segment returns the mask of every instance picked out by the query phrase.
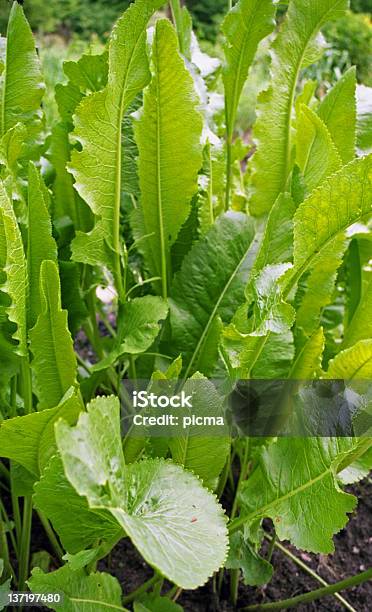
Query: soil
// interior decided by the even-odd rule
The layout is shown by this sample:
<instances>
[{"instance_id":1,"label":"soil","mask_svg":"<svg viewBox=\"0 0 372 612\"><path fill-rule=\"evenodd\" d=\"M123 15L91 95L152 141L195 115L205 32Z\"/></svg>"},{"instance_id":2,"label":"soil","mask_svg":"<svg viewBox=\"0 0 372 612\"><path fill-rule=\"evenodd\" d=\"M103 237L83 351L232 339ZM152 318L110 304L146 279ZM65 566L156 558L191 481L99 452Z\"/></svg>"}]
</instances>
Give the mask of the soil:
<instances>
[{"instance_id":1,"label":"soil","mask_svg":"<svg viewBox=\"0 0 372 612\"><path fill-rule=\"evenodd\" d=\"M359 503L346 528L335 537L335 553L327 556L304 553L287 544L287 548L315 571L329 583L336 582L365 570L371 565L372 539L372 483L368 480L346 489L359 497ZM263 588L256 589L246 586L241 582L239 586L239 596L237 609L229 603L229 584L225 575L220 598L213 593L212 580L205 586L195 591L182 592L177 601L184 608L185 612L228 612L239 609L249 604L270 602L294 596L320 587L321 585L301 569L280 551L276 548L273 554L274 576L271 582ZM152 576L152 572L139 555L128 539L121 541L111 553L111 557L100 564L100 571L108 571L118 578L126 594L131 592ZM359 612L366 612L372 610L372 581L341 593L343 597ZM346 609L332 596L295 608L300 612L318 611L323 612L336 612ZM171 588L166 583L164 589ZM265 554L267 546L261 551Z\"/></svg>"}]
</instances>

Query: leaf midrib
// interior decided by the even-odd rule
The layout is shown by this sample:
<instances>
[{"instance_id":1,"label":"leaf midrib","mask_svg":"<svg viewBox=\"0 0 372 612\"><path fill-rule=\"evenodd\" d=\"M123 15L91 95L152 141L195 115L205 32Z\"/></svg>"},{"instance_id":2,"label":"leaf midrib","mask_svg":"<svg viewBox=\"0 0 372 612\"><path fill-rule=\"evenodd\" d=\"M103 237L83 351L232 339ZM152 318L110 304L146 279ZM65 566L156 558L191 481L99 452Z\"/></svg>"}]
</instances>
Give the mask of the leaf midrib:
<instances>
[{"instance_id":1,"label":"leaf midrib","mask_svg":"<svg viewBox=\"0 0 372 612\"><path fill-rule=\"evenodd\" d=\"M255 244L254 238L249 244L242 257L233 271L223 289L210 315L207 323L203 330L196 347L189 362L184 378L185 381L189 375L194 362L199 351L203 343L218 312L220 305L233 281L238 273L246 258L250 250Z\"/></svg>"},{"instance_id":2,"label":"leaf midrib","mask_svg":"<svg viewBox=\"0 0 372 612\"><path fill-rule=\"evenodd\" d=\"M87 604L91 604L98 605L101 607L105 607L109 609L119 610L123 612L127 612L129 611L125 608L99 600L80 598L72 597L67 598L72 602Z\"/></svg>"}]
</instances>

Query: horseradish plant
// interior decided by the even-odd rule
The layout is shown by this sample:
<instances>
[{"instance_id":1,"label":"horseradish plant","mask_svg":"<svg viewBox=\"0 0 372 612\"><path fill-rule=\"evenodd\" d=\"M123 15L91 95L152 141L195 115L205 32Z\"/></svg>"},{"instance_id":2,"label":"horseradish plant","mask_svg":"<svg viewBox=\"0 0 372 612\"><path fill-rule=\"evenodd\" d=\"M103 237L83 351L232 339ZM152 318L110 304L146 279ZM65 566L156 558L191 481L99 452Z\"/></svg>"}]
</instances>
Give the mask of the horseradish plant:
<instances>
[{"instance_id":1,"label":"horseradish plant","mask_svg":"<svg viewBox=\"0 0 372 612\"><path fill-rule=\"evenodd\" d=\"M44 85L34 41L21 6L13 4L6 37L1 39L0 182L0 485L0 605L6 603L9 589L64 593L64 604L45 604L63 610L123 609L133 601L135 610L181 609L171 598L176 589L196 589L219 571L222 586L225 568L230 571L231 599L236 604L239 575L250 585L266 584L272 573L271 561L260 556L263 518L271 518L277 538L309 552L330 553L333 535L344 527L358 500L341 487L365 475L371 464L369 437L249 438L233 441L227 436L202 436L191 425L177 438L152 439L146 429L140 437L121 433L120 403L129 400L123 379L176 382L193 399L194 414L204 414L206 407L221 415L227 379L369 379L372 372L370 238L368 227L372 204L372 156L356 153L355 70L348 70L321 99L316 83L303 81L303 70L323 53L318 35L324 22L340 17L347 8L347 0L291 0L284 20L275 28L275 3L271 0L239 0L222 23L225 57L224 65L200 52L187 11L175 1L170 2L175 25L161 15L163 0L136 0L116 23L105 52L63 64L67 80L54 91L61 121L46 126L42 104ZM253 134L254 155L234 134L239 101L258 47L263 39L271 57L270 82L259 97ZM118 580L96 566L126 536L156 573L134 593L122 593ZM30 567L30 543L37 514L54 550L54 572ZM82 329L92 352L74 349L73 338ZM112 297L109 307L100 300L103 286ZM231 476L232 460L240 470L237 484ZM371 576L368 572L350 580L353 585ZM170 592L161 591L163 577L171 583ZM215 103L223 86L224 108ZM219 378L217 389L207 377Z\"/></svg>"}]
</instances>

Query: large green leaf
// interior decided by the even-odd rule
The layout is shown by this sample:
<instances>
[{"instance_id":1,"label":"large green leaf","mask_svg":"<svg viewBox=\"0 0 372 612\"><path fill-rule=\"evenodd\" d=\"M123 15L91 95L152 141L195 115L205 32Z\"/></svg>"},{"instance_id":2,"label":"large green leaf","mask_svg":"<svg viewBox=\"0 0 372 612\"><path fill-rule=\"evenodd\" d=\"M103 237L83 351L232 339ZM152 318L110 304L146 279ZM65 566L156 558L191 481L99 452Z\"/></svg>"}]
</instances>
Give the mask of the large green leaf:
<instances>
[{"instance_id":1,"label":"large green leaf","mask_svg":"<svg viewBox=\"0 0 372 612\"><path fill-rule=\"evenodd\" d=\"M272 519L279 538L288 540L298 548L314 552L329 553L334 550L332 536L345 526L348 513L352 512L356 505L356 498L340 490L337 481L337 472L342 456L352 450L357 443L350 438L295 438L280 438L275 442L262 450L258 466L243 487L241 496L242 514L239 523L251 523L267 516Z\"/></svg>"},{"instance_id":2,"label":"large green leaf","mask_svg":"<svg viewBox=\"0 0 372 612\"><path fill-rule=\"evenodd\" d=\"M69 424L74 424L83 406L76 390L71 389L58 406L54 408L3 421L0 426L0 455L17 462L38 478L51 457L56 451L56 447L54 431L54 424L60 418L64 418Z\"/></svg>"},{"instance_id":3,"label":"large green leaf","mask_svg":"<svg viewBox=\"0 0 372 612\"><path fill-rule=\"evenodd\" d=\"M15 215L12 204L9 198L4 184L0 181L0 211L4 232L6 251L6 263L4 269L6 273L6 280L1 289L9 296L11 303L6 309L7 314L11 322L16 324L17 328L12 337L19 342L15 349L19 355L24 356L27 354L27 293L28 289L27 272L27 267L21 233Z\"/></svg>"},{"instance_id":4,"label":"large green leaf","mask_svg":"<svg viewBox=\"0 0 372 612\"><path fill-rule=\"evenodd\" d=\"M136 0L118 21L114 28L109 45L109 64L108 83L104 90L94 93L83 99L77 108L74 118L75 127L74 136L82 144L82 150L73 152L70 168L76 182L76 190L88 204L95 215L95 226L89 234L78 233L73 243L73 255L76 260L91 264L103 264L111 268L116 278L117 289L121 292L120 269L120 210L122 187L121 183L122 171L122 128L124 114L137 95L149 81L150 77L146 49L146 29L149 19L157 8L161 6L163 0Z\"/></svg>"},{"instance_id":5,"label":"large green leaf","mask_svg":"<svg viewBox=\"0 0 372 612\"><path fill-rule=\"evenodd\" d=\"M227 147L227 180L230 185L232 166L232 142L239 102L246 80L257 50L258 44L273 30L275 23L274 17L275 13L275 7L272 0L239 0L226 16L222 25L222 30L225 36L225 42L224 47L226 62L223 73L223 78L225 94L225 104Z\"/></svg>"},{"instance_id":6,"label":"large green leaf","mask_svg":"<svg viewBox=\"0 0 372 612\"><path fill-rule=\"evenodd\" d=\"M52 261L46 260L41 264L40 277L40 291L41 309L35 326L30 332L30 346L33 356L32 367L35 373L37 392L40 410L56 407L70 387L76 385L76 359L73 347L73 342L67 324L67 313L61 309L60 284L57 265Z\"/></svg>"},{"instance_id":7,"label":"large green leaf","mask_svg":"<svg viewBox=\"0 0 372 612\"><path fill-rule=\"evenodd\" d=\"M139 151L139 175L141 195L140 206L142 233L147 236L144 247L147 265L152 275L161 278L160 288L163 297L167 297L172 271L170 249L190 211L192 197L197 190L198 172L202 165L202 148L200 143L202 128L202 118L196 107L198 103L194 89L193 81L178 51L177 37L170 23L165 20L157 21L154 38L152 59L154 73L149 89L145 92L143 113L135 128L135 133Z\"/></svg>"},{"instance_id":8,"label":"large green leaf","mask_svg":"<svg viewBox=\"0 0 372 612\"><path fill-rule=\"evenodd\" d=\"M87 500L78 494L65 476L63 465L60 456L56 455L51 460L44 470L40 480L34 487L34 505L39 510L52 522L54 528L58 534L65 549L70 553L77 553L92 546L97 546L97 542L102 543L109 542L114 544L124 535L122 529L108 510L90 510Z\"/></svg>"},{"instance_id":9,"label":"large green leaf","mask_svg":"<svg viewBox=\"0 0 372 612\"><path fill-rule=\"evenodd\" d=\"M33 569L31 577L27 582L32 592L47 595L51 593L57 593L61 595L62 604L50 604L46 607L63 612L106 612L118 610L123 612L127 610L121 606L122 594L120 584L116 578L107 573L98 572L88 575L84 569L74 571L67 564L56 571L45 574L39 567Z\"/></svg>"},{"instance_id":10,"label":"large green leaf","mask_svg":"<svg viewBox=\"0 0 372 612\"><path fill-rule=\"evenodd\" d=\"M308 193L312 192L314 188L318 187L323 181L327 177L340 169L342 165L341 158L333 142L330 134L323 122L316 113L306 106L302 105L297 124L296 151L296 160L304 178L306 188Z\"/></svg>"},{"instance_id":11,"label":"large green leaf","mask_svg":"<svg viewBox=\"0 0 372 612\"><path fill-rule=\"evenodd\" d=\"M302 274L316 265L332 247L337 247L340 240L352 225L366 218L372 211L372 154L363 158L352 162L330 177L299 206L295 216L294 255L294 276L298 278ZM288 282L292 286L293 278Z\"/></svg>"},{"instance_id":12,"label":"large green leaf","mask_svg":"<svg viewBox=\"0 0 372 612\"><path fill-rule=\"evenodd\" d=\"M321 103L318 110L318 114L327 127L341 157L343 163L348 163L354 158L355 154L356 128L356 100L355 96L356 82L356 72L355 67L351 67L327 94ZM347 124L347 129L344 128Z\"/></svg>"},{"instance_id":13,"label":"large green leaf","mask_svg":"<svg viewBox=\"0 0 372 612\"><path fill-rule=\"evenodd\" d=\"M49 194L38 171L34 165L30 163L29 170L28 203L28 231L27 254L28 280L29 280L28 323L30 328L34 326L41 309L40 290L40 271L41 265L44 260L57 261L57 249L55 241L52 235L52 227L49 210L50 204L50 199Z\"/></svg>"},{"instance_id":14,"label":"large green leaf","mask_svg":"<svg viewBox=\"0 0 372 612\"><path fill-rule=\"evenodd\" d=\"M362 340L353 346L342 351L332 360L330 362L326 376L331 379L343 379L347 380L356 379L362 379L369 380L372 376L372 340Z\"/></svg>"},{"instance_id":15,"label":"large green leaf","mask_svg":"<svg viewBox=\"0 0 372 612\"><path fill-rule=\"evenodd\" d=\"M220 474L225 464L230 447L230 442L227 428L222 428L210 435L213 428L209 426L191 425L177 432L177 436L173 436L168 440L173 460L196 474L203 480L203 484L210 488L214 488L217 478ZM192 408L189 413L197 416L220 417L224 415L222 400L212 383L199 375L194 375L183 387L185 394L192 396Z\"/></svg>"},{"instance_id":16,"label":"large green leaf","mask_svg":"<svg viewBox=\"0 0 372 612\"><path fill-rule=\"evenodd\" d=\"M272 0L239 0L225 18L221 27L226 39L224 47L226 59L226 64L223 74L226 104L226 118L228 135L232 137L240 97L257 49L259 42L273 30L274 24L275 7Z\"/></svg>"},{"instance_id":17,"label":"large green leaf","mask_svg":"<svg viewBox=\"0 0 372 612\"><path fill-rule=\"evenodd\" d=\"M244 301L244 289L254 258L257 246L253 241L254 231L253 223L245 214L230 212L219 218L207 235L194 245L184 260L181 270L176 276L171 290L170 311L170 318L172 330L172 352L176 356L182 352L187 375L195 372L198 358L218 315L225 324L230 321L238 305ZM215 365L211 363L208 370L201 373L208 375Z\"/></svg>"},{"instance_id":18,"label":"large green leaf","mask_svg":"<svg viewBox=\"0 0 372 612\"><path fill-rule=\"evenodd\" d=\"M67 477L79 494L86 497L91 508L109 511L130 538L148 563L156 568L169 579L184 588L195 588L203 584L224 562L227 549L226 527L223 512L213 496L204 488L196 477L175 464L162 460L148 460L125 466L120 433L119 401L112 397L95 399L88 408L88 413L81 416L75 429L62 422L56 425L57 444L61 453Z\"/></svg>"},{"instance_id":19,"label":"large green leaf","mask_svg":"<svg viewBox=\"0 0 372 612\"><path fill-rule=\"evenodd\" d=\"M261 215L269 211L280 193L285 192L292 165L292 151L291 128L292 110L298 77L308 49L325 21L341 16L347 7L347 0L292 0L289 5L288 12L273 46L272 55L272 78L270 88L260 95L257 110L258 117L254 130L254 138L257 145L257 151L252 159L253 166L251 211L256 215Z\"/></svg>"},{"instance_id":20,"label":"large green leaf","mask_svg":"<svg viewBox=\"0 0 372 612\"><path fill-rule=\"evenodd\" d=\"M21 122L27 125L31 123L37 116L44 90L38 57L35 48L35 44L31 30L24 14L23 9L19 3L14 2L10 13L7 34L5 67L1 77L0 86L0 134L3 135L17 123Z\"/></svg>"}]
</instances>

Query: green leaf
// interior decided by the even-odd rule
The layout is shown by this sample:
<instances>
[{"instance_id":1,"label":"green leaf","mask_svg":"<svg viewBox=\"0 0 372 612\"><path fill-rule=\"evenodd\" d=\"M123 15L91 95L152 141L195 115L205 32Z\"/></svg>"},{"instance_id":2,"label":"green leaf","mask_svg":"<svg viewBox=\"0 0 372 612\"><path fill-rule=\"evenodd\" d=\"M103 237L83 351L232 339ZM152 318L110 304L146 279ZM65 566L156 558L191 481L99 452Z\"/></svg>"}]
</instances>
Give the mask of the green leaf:
<instances>
[{"instance_id":1,"label":"green leaf","mask_svg":"<svg viewBox=\"0 0 372 612\"><path fill-rule=\"evenodd\" d=\"M330 361L326 376L327 378L334 379L343 379L347 380L358 379L363 379L367 380L371 378L372 374L372 340L361 340L355 345L340 352L334 359Z\"/></svg>"},{"instance_id":2,"label":"green leaf","mask_svg":"<svg viewBox=\"0 0 372 612\"><path fill-rule=\"evenodd\" d=\"M74 259L91 265L102 264L108 266L114 273L119 294L121 290L119 263L120 245L120 210L122 187L122 130L124 114L137 95L147 84L150 78L146 49L146 27L151 16L162 4L164 0L136 0L116 23L110 39L108 83L104 90L94 93L83 99L77 108L74 118L75 127L74 136L82 145L82 151L73 151L70 169L75 179L77 191L90 207L95 217L94 229L88 234L78 233L72 245Z\"/></svg>"},{"instance_id":3,"label":"green leaf","mask_svg":"<svg viewBox=\"0 0 372 612\"><path fill-rule=\"evenodd\" d=\"M52 236L52 226L49 212L50 204L50 196L41 177L39 172L34 165L30 162L28 181L29 181L28 192L28 222L27 261L29 285L28 306L29 312L28 323L30 328L36 324L37 317L41 310L40 287L40 273L41 265L44 260L48 260L57 261L57 247L54 239Z\"/></svg>"},{"instance_id":4,"label":"green leaf","mask_svg":"<svg viewBox=\"0 0 372 612\"><path fill-rule=\"evenodd\" d=\"M24 145L27 135L27 130L24 124L18 123L6 132L1 138L0 155L0 162L5 165L6 165L11 174L15 177L18 169L18 160L22 157L24 150Z\"/></svg>"},{"instance_id":5,"label":"green leaf","mask_svg":"<svg viewBox=\"0 0 372 612\"><path fill-rule=\"evenodd\" d=\"M10 321L16 324L17 329L12 338L18 341L15 351L21 356L25 356L27 352L27 294L28 288L26 259L21 234L14 212L13 207L5 188L4 184L0 181L0 212L4 229L6 249L6 264L4 268L6 273L7 279L1 290L7 293L11 301L10 307L5 308Z\"/></svg>"},{"instance_id":6,"label":"green leaf","mask_svg":"<svg viewBox=\"0 0 372 612\"><path fill-rule=\"evenodd\" d=\"M230 544L229 555L226 564L226 569L241 569L243 574L245 585L256 586L260 586L268 583L271 579L273 572L273 568L271 564L257 553L253 544L246 540L241 532L236 532L231 535L230 540Z\"/></svg>"},{"instance_id":7,"label":"green leaf","mask_svg":"<svg viewBox=\"0 0 372 612\"><path fill-rule=\"evenodd\" d=\"M176 465L162 460L146 460L125 467L120 434L119 402L114 398L97 398L88 406L88 413L81 416L75 429L62 422L56 424L56 437L68 478L79 494L86 497L91 508L107 510L111 513L148 563L158 569L163 575L183 588L196 588L202 584L224 563L227 547L225 519L222 510L211 493L205 490L197 478Z\"/></svg>"},{"instance_id":8,"label":"green leaf","mask_svg":"<svg viewBox=\"0 0 372 612\"><path fill-rule=\"evenodd\" d=\"M257 145L257 150L252 160L253 168L252 184L253 192L250 208L253 214L261 215L269 211L280 193L286 191L287 183L292 167L292 153L291 122L292 110L298 78L307 51L320 29L326 21L342 16L347 6L347 0L293 0L290 4L284 21L272 48L272 78L270 88L260 95L257 110L258 117L254 129L254 139Z\"/></svg>"},{"instance_id":9,"label":"green leaf","mask_svg":"<svg viewBox=\"0 0 372 612\"><path fill-rule=\"evenodd\" d=\"M372 155L352 162L330 177L300 205L295 215L294 258L294 276L298 278L302 274L316 265L333 248L338 246L340 240L351 226L366 217L372 210ZM289 285L293 286L293 277L289 280Z\"/></svg>"},{"instance_id":10,"label":"green leaf","mask_svg":"<svg viewBox=\"0 0 372 612\"><path fill-rule=\"evenodd\" d=\"M356 505L356 498L340 490L337 481L337 470L341 455L353 448L356 442L349 438L295 438L280 438L275 442L262 450L258 466L243 487L241 495L242 514L241 521L250 524L260 518L269 517L273 520L277 535L282 540L288 540L296 547L306 551L322 553L329 553L334 550L332 536L345 526L348 513L352 512Z\"/></svg>"},{"instance_id":11,"label":"green leaf","mask_svg":"<svg viewBox=\"0 0 372 612\"><path fill-rule=\"evenodd\" d=\"M371 314L372 292L372 277L363 293L360 301L355 311L352 319L346 331L341 347L344 349L351 347L360 340L372 337L372 318Z\"/></svg>"},{"instance_id":12,"label":"green leaf","mask_svg":"<svg viewBox=\"0 0 372 612\"><path fill-rule=\"evenodd\" d=\"M323 182L323 180L341 168L342 162L338 152L325 125L316 113L302 104L297 124L296 153L296 160L304 179L307 190L310 193Z\"/></svg>"},{"instance_id":13,"label":"green leaf","mask_svg":"<svg viewBox=\"0 0 372 612\"><path fill-rule=\"evenodd\" d=\"M183 608L179 605L174 602L170 598L157 596L154 594L147 594L139 601L135 601L133 606L134 612L183 612Z\"/></svg>"},{"instance_id":14,"label":"green leaf","mask_svg":"<svg viewBox=\"0 0 372 612\"><path fill-rule=\"evenodd\" d=\"M356 126L356 101L355 97L356 83L356 69L353 67L348 70L327 94L321 103L318 110L318 114L327 127L329 132L343 162L345 164L353 160L355 156ZM344 128L347 124L347 129Z\"/></svg>"},{"instance_id":15,"label":"green leaf","mask_svg":"<svg viewBox=\"0 0 372 612\"><path fill-rule=\"evenodd\" d=\"M144 296L133 300L123 305L120 314L118 334L115 347L109 355L93 367L93 371L99 371L115 363L118 359L126 354L130 354L137 355L143 353L150 348L158 335L160 330L160 322L166 319L168 314L168 307L166 303L162 298L155 296Z\"/></svg>"},{"instance_id":16,"label":"green leaf","mask_svg":"<svg viewBox=\"0 0 372 612\"><path fill-rule=\"evenodd\" d=\"M60 455L55 455L44 470L40 480L34 486L34 505L39 510L52 522L54 528L58 534L65 549L71 554L78 553L83 550L97 545L97 541L115 543L124 535L122 530L113 517L107 510L91 510L86 499L77 493L66 477Z\"/></svg>"},{"instance_id":17,"label":"green leaf","mask_svg":"<svg viewBox=\"0 0 372 612\"><path fill-rule=\"evenodd\" d=\"M295 318L295 312L293 307L284 301L282 293L283 289L281 279L292 266L285 263L266 266L250 284L247 289L246 294L249 309L248 318L251 336L263 336L270 332L278 334L282 334L286 332L291 328Z\"/></svg>"},{"instance_id":18,"label":"green leaf","mask_svg":"<svg viewBox=\"0 0 372 612\"><path fill-rule=\"evenodd\" d=\"M56 407L70 387L76 385L76 372L77 368L72 339L67 324L67 313L61 309L60 286L58 268L53 261L46 260L41 264L40 279L40 290L41 310L35 326L30 332L30 346L33 357L31 365L35 373L37 392L40 410Z\"/></svg>"},{"instance_id":19,"label":"green leaf","mask_svg":"<svg viewBox=\"0 0 372 612\"><path fill-rule=\"evenodd\" d=\"M353 484L362 480L367 477L370 473L372 469L372 448L371 448L358 459L343 470L338 474L338 478L340 482L344 485Z\"/></svg>"},{"instance_id":20,"label":"green leaf","mask_svg":"<svg viewBox=\"0 0 372 612\"><path fill-rule=\"evenodd\" d=\"M320 326L304 344L297 353L289 374L289 378L296 380L311 380L321 368L322 359L325 343L323 330Z\"/></svg>"},{"instance_id":21,"label":"green leaf","mask_svg":"<svg viewBox=\"0 0 372 612\"><path fill-rule=\"evenodd\" d=\"M51 136L51 144L49 154L49 158L55 171L55 178L52 186L55 199L55 207L54 214L56 218L69 217L77 229L81 226L78 220L78 195L73 187L73 178L71 174L67 172L66 166L70 159L70 146L68 138L68 133L65 124L60 123L54 126Z\"/></svg>"},{"instance_id":22,"label":"green leaf","mask_svg":"<svg viewBox=\"0 0 372 612\"><path fill-rule=\"evenodd\" d=\"M59 418L63 418L71 425L75 423L83 406L76 390L71 389L59 405L54 408L3 421L0 426L0 455L17 462L38 478L51 457L56 451L56 447L54 431L54 424Z\"/></svg>"},{"instance_id":23,"label":"green leaf","mask_svg":"<svg viewBox=\"0 0 372 612\"><path fill-rule=\"evenodd\" d=\"M141 194L140 205L141 220L137 223L143 226L142 235L148 236L144 245L145 260L152 276L161 278L161 292L164 298L167 297L172 271L170 251L183 224L189 216L192 196L197 192L198 172L202 165L202 150L200 142L202 129L202 117L196 109L198 103L192 78L185 66L184 61L179 54L176 34L168 20L159 20L156 25L152 58L154 74L150 85L144 96L144 105L142 117L134 128L139 151L139 177Z\"/></svg>"},{"instance_id":24,"label":"green leaf","mask_svg":"<svg viewBox=\"0 0 372 612\"><path fill-rule=\"evenodd\" d=\"M78 88L84 93L101 91L107 84L108 70L108 54L106 50L100 54L84 54L76 61L65 61L63 64L63 71L68 78L70 83Z\"/></svg>"},{"instance_id":25,"label":"green leaf","mask_svg":"<svg viewBox=\"0 0 372 612\"><path fill-rule=\"evenodd\" d=\"M264 235L250 276L254 278L264 267L269 265L286 263L292 261L293 255L293 218L296 208L292 198L290 194L286 193L280 195L274 204L269 214L265 229Z\"/></svg>"},{"instance_id":26,"label":"green leaf","mask_svg":"<svg viewBox=\"0 0 372 612\"><path fill-rule=\"evenodd\" d=\"M273 31L275 23L275 7L272 0L240 0L227 14L222 25L222 31L226 39L224 46L226 64L223 74L225 93L227 134L232 137L234 129L239 102L241 94L260 41Z\"/></svg>"},{"instance_id":27,"label":"green leaf","mask_svg":"<svg viewBox=\"0 0 372 612\"><path fill-rule=\"evenodd\" d=\"M27 583L32 592L45 594L60 593L64 603L48 605L48 608L64 612L106 612L117 610L126 612L121 605L122 594L120 585L117 579L107 573L99 572L87 575L85 570L74 571L67 564L56 571L46 574L39 568L34 569L30 578Z\"/></svg>"},{"instance_id":28,"label":"green leaf","mask_svg":"<svg viewBox=\"0 0 372 612\"><path fill-rule=\"evenodd\" d=\"M181 270L175 277L171 292L170 309L170 318L172 330L172 341L171 346L174 356L182 353L187 375L195 372L199 354L218 315L225 324L230 321L238 305L244 301L244 289L255 254L256 245L253 241L254 229L252 222L247 216L241 213L230 212L219 218L207 235L194 245L184 260Z\"/></svg>"},{"instance_id":29,"label":"green leaf","mask_svg":"<svg viewBox=\"0 0 372 612\"><path fill-rule=\"evenodd\" d=\"M191 425L186 429L182 429L178 435L170 438L169 445L173 460L192 471L202 479L204 486L213 489L217 479L225 464L230 448L230 441L228 435L228 428L221 428L216 434L209 436L211 429L208 425L204 427ZM185 394L192 396L192 408L189 413L199 416L211 416L220 417L224 416L222 400L212 383L199 375L195 375L192 379L188 380L183 387ZM182 414L188 415L183 410Z\"/></svg>"},{"instance_id":30,"label":"green leaf","mask_svg":"<svg viewBox=\"0 0 372 612\"><path fill-rule=\"evenodd\" d=\"M6 55L5 68L0 80L0 132L2 136L18 122L28 125L37 118L44 90L38 57L35 48L35 44L32 32L24 14L23 9L19 3L14 2L9 17L6 44Z\"/></svg>"}]
</instances>

